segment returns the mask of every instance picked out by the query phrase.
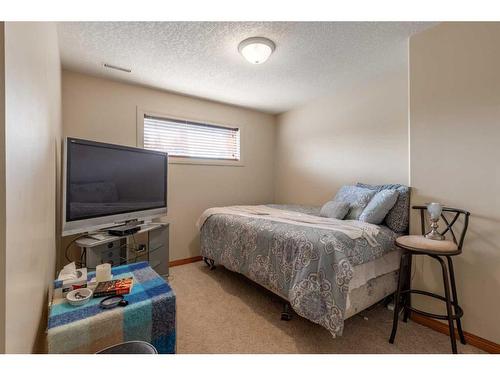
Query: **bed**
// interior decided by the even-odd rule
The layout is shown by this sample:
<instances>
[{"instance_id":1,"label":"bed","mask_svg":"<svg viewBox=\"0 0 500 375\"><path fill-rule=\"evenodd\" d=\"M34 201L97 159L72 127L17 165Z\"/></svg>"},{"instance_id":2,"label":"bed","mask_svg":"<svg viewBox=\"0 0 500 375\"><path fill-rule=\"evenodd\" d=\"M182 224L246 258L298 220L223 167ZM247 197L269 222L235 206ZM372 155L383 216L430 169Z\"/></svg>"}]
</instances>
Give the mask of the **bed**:
<instances>
[{"instance_id":1,"label":"bed","mask_svg":"<svg viewBox=\"0 0 500 375\"><path fill-rule=\"evenodd\" d=\"M288 301L296 313L326 328L334 337L342 335L345 320L393 293L396 289L400 255L393 241L400 235L383 225L375 225L353 220L341 220L319 217L319 208L315 207L284 205L260 205L256 206L236 206L207 209L199 219L201 251L203 257L232 271L240 273Z\"/></svg>"}]
</instances>

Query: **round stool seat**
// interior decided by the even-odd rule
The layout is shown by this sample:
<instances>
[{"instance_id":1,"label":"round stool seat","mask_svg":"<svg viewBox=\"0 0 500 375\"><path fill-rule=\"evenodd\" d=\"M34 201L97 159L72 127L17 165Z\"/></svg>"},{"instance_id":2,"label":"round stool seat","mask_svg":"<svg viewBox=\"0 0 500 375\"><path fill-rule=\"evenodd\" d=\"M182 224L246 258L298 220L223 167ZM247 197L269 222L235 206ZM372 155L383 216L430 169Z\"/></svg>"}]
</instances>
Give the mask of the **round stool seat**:
<instances>
[{"instance_id":1,"label":"round stool seat","mask_svg":"<svg viewBox=\"0 0 500 375\"><path fill-rule=\"evenodd\" d=\"M102 350L95 354L158 354L158 353L155 347L149 343L142 341L130 341L117 344Z\"/></svg>"},{"instance_id":2,"label":"round stool seat","mask_svg":"<svg viewBox=\"0 0 500 375\"><path fill-rule=\"evenodd\" d=\"M453 255L459 253L458 247L453 241L447 240L434 240L426 238L421 235L408 235L396 238L396 245L402 248L407 250L412 251L423 253L449 255Z\"/></svg>"}]
</instances>

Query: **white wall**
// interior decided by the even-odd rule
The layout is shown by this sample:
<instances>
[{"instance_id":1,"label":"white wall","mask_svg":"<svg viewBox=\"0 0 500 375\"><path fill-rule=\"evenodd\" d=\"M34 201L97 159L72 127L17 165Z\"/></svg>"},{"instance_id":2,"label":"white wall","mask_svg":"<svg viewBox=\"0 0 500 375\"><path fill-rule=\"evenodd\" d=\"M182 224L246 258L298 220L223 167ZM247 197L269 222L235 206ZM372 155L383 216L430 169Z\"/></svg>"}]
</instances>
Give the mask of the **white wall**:
<instances>
[{"instance_id":1,"label":"white wall","mask_svg":"<svg viewBox=\"0 0 500 375\"><path fill-rule=\"evenodd\" d=\"M411 184L415 187L412 204L420 204L430 201L437 201L453 207L462 208L471 211L470 226L465 242L463 254L454 258L459 300L464 310L463 328L467 331L495 342L500 342L500 326L498 319L500 308L500 165L500 23L444 23L412 37L410 41L410 96ZM415 280L415 287L443 293L441 277L433 259L419 260ZM441 304L415 298L418 307L445 312ZM418 222L414 216L411 225L413 232L418 232Z\"/></svg>"},{"instance_id":2,"label":"white wall","mask_svg":"<svg viewBox=\"0 0 500 375\"><path fill-rule=\"evenodd\" d=\"M0 354L5 352L5 275L5 258L6 254L5 247L6 243L5 236L6 203L5 190L5 86L4 63L4 22L0 22Z\"/></svg>"},{"instance_id":3,"label":"white wall","mask_svg":"<svg viewBox=\"0 0 500 375\"><path fill-rule=\"evenodd\" d=\"M353 87L335 92L331 96L322 98L278 116L276 150L276 170L275 196L277 203L296 203L321 205L330 199L342 185L363 182L376 184L383 183L408 183L408 98L407 47L400 49L401 62L394 71L389 72L383 77L364 82Z\"/></svg>"},{"instance_id":4,"label":"white wall","mask_svg":"<svg viewBox=\"0 0 500 375\"><path fill-rule=\"evenodd\" d=\"M273 152L275 125L274 116L242 108L194 98L128 84L102 79L63 70L63 123L64 135L132 146L137 146L136 128L137 107L158 113L184 118L238 126L242 126L242 155L244 159L244 167L169 164L169 188L168 199L169 211L167 219L171 224L170 231L170 260L183 259L199 255L199 243L198 232L195 226L196 221L204 209L215 206L238 204L258 204L272 202L274 198L273 169Z\"/></svg>"},{"instance_id":5,"label":"white wall","mask_svg":"<svg viewBox=\"0 0 500 375\"><path fill-rule=\"evenodd\" d=\"M6 348L7 353L31 353L34 349L40 332L45 329L46 323L42 318L47 305L47 290L55 275L56 235L56 178L61 130L60 63L56 27L53 23L6 22L5 27L5 47L6 159Z\"/></svg>"}]
</instances>

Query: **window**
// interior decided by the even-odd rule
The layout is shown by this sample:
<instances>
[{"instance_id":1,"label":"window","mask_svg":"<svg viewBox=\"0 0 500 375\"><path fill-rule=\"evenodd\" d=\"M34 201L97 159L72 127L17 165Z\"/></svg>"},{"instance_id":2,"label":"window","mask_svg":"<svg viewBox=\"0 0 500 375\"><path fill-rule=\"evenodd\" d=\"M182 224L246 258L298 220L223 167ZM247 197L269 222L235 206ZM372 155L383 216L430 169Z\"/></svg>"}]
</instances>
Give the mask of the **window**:
<instances>
[{"instance_id":1,"label":"window","mask_svg":"<svg viewBox=\"0 0 500 375\"><path fill-rule=\"evenodd\" d=\"M178 158L206 159L215 160L240 161L240 129L209 124L175 119L152 116L144 114L143 141L144 148L168 152L169 157Z\"/></svg>"}]
</instances>

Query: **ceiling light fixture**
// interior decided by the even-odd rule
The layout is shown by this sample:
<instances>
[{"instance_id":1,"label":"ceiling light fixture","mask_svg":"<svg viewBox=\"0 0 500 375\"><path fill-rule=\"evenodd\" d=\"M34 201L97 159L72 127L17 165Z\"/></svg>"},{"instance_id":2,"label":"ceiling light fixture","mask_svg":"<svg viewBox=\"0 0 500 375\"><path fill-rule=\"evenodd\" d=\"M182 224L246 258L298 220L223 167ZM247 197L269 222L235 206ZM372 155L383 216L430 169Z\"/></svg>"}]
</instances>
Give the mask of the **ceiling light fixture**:
<instances>
[{"instance_id":1,"label":"ceiling light fixture","mask_svg":"<svg viewBox=\"0 0 500 375\"><path fill-rule=\"evenodd\" d=\"M122 71L127 73L131 73L131 69L124 68L117 66L105 63L102 65L107 68Z\"/></svg>"},{"instance_id":2,"label":"ceiling light fixture","mask_svg":"<svg viewBox=\"0 0 500 375\"><path fill-rule=\"evenodd\" d=\"M249 62L253 64L261 64L265 62L270 56L275 49L275 43L269 39L262 37L252 37L241 41L238 47L238 50L243 57Z\"/></svg>"}]
</instances>

